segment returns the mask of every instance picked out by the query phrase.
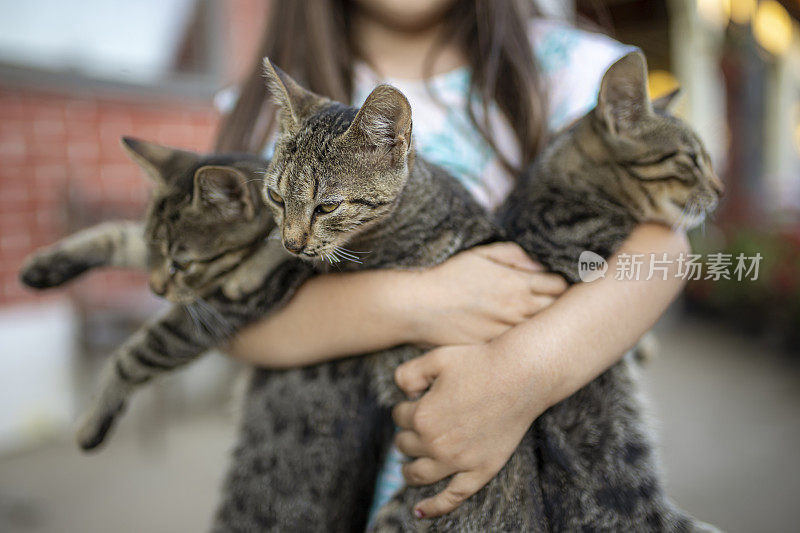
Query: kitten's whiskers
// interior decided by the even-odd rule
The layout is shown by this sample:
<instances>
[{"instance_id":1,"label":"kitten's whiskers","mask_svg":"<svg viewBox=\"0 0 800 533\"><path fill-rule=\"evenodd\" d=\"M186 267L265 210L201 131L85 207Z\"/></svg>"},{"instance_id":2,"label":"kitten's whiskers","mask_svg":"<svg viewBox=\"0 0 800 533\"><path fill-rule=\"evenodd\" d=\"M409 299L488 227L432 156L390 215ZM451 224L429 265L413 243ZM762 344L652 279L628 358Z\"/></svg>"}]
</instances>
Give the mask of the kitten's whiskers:
<instances>
[{"instance_id":1,"label":"kitten's whiskers","mask_svg":"<svg viewBox=\"0 0 800 533\"><path fill-rule=\"evenodd\" d=\"M191 319L194 330L197 335L201 334L202 323L198 316L193 304L189 304L184 306L188 314Z\"/></svg>"},{"instance_id":2,"label":"kitten's whiskers","mask_svg":"<svg viewBox=\"0 0 800 533\"><path fill-rule=\"evenodd\" d=\"M367 251L363 252L359 251L354 251L341 247L336 247L340 250L342 250L349 253L358 255L359 254L363 255L367 255L371 253L371 251Z\"/></svg>"},{"instance_id":3,"label":"kitten's whiskers","mask_svg":"<svg viewBox=\"0 0 800 533\"><path fill-rule=\"evenodd\" d=\"M695 214L697 206L694 198L691 198L684 206L678 218L672 227L673 231L685 230Z\"/></svg>"},{"instance_id":4,"label":"kitten's whiskers","mask_svg":"<svg viewBox=\"0 0 800 533\"><path fill-rule=\"evenodd\" d=\"M349 261L358 264L362 264L362 262L359 257L358 257L351 252L345 251L338 247L333 247L332 253L337 259L341 259Z\"/></svg>"},{"instance_id":5,"label":"kitten's whiskers","mask_svg":"<svg viewBox=\"0 0 800 533\"><path fill-rule=\"evenodd\" d=\"M204 314L207 322L207 326L211 326L208 331L226 338L230 337L236 332L228 323L220 312L210 304L201 298L197 298L196 302L198 306L198 310L202 310L201 315Z\"/></svg>"}]
</instances>

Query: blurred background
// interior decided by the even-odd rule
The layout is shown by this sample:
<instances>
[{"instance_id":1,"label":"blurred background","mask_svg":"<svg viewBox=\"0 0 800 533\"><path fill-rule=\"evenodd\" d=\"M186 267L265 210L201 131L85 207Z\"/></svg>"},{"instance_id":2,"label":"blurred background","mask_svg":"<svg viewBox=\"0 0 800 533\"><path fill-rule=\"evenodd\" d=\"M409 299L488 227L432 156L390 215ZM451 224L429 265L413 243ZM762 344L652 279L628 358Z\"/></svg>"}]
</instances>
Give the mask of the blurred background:
<instances>
[{"instance_id":1,"label":"blurred background","mask_svg":"<svg viewBox=\"0 0 800 533\"><path fill-rule=\"evenodd\" d=\"M140 218L148 193L147 182L118 146L119 136L128 135L196 150L210 149L221 109L230 105L230 88L244 73L259 40L270 3L260 0L82 0L0 0L0 532L198 531L207 526L236 426L232 386L241 369L218 354L141 392L111 444L99 456L83 457L71 441L71 424L88 396L97 366L110 351L160 305L147 290L145 276L128 272L99 272L56 293L43 295L25 291L16 278L23 258L34 250L82 227L110 218ZM697 252L762 254L758 281L695 281L659 324L660 355L645 369L671 494L686 510L729 531L797 531L794 509L800 495L800 372L800 0L553 0L538 2L551 15L591 25L645 51L651 70L651 92L655 97L681 84L684 94L676 111L700 131L728 188L719 213L692 239Z\"/></svg>"}]
</instances>

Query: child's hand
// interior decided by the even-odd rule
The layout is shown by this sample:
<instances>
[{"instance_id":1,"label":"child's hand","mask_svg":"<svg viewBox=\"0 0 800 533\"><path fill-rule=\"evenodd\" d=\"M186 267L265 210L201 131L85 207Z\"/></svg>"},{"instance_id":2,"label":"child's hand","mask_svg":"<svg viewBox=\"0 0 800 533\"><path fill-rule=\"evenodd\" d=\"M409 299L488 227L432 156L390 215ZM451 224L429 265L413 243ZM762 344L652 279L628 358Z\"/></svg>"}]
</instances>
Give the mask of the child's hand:
<instances>
[{"instance_id":1,"label":"child's hand","mask_svg":"<svg viewBox=\"0 0 800 533\"><path fill-rule=\"evenodd\" d=\"M560 275L543 272L543 267L531 260L519 246L513 243L497 243L474 248L458 254L438 266L414 273L416 278L405 284L408 288L404 293L414 332L412 342L437 346L486 342L500 335L510 328L526 320L551 304L568 286Z\"/></svg>"},{"instance_id":2,"label":"child's hand","mask_svg":"<svg viewBox=\"0 0 800 533\"><path fill-rule=\"evenodd\" d=\"M419 400L399 403L393 410L394 421L401 429L394 440L400 451L415 459L403 466L404 477L410 485L428 485L453 474L446 489L434 497L417 503L414 512L419 517L433 517L452 511L491 480L507 462L534 419L550 405L551 384L556 383L555 372L522 362L507 350L501 350L490 344L440 347L398 367L395 377L398 386L410 397L416 397L430 388Z\"/></svg>"}]
</instances>

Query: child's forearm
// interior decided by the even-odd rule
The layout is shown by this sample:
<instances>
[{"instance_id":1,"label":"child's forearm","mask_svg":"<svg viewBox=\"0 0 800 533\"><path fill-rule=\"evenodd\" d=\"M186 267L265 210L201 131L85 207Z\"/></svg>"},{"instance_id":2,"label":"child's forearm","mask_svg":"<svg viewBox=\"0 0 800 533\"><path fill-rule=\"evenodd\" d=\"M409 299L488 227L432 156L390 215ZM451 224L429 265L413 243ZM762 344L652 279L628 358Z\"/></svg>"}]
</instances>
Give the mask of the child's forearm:
<instances>
[{"instance_id":1,"label":"child's forearm","mask_svg":"<svg viewBox=\"0 0 800 533\"><path fill-rule=\"evenodd\" d=\"M538 372L546 371L550 376L538 376L550 384L550 406L567 397L588 383L615 362L649 330L682 289L684 281L676 276L676 257L690 250L685 234L673 232L662 226L646 224L636 229L619 250L618 254L645 254L639 281L616 280L617 256L610 259L607 273L602 279L573 286L552 306L530 321L510 330L495 341L497 349L536 358L530 364ZM650 254L660 259L665 251L670 261L666 281L660 273L647 280Z\"/></svg>"},{"instance_id":2,"label":"child's forearm","mask_svg":"<svg viewBox=\"0 0 800 533\"><path fill-rule=\"evenodd\" d=\"M404 301L404 292L398 289L408 276L408 272L381 270L350 273L320 275L306 282L284 308L241 331L228 346L228 351L237 358L256 365L275 368L283 368L309 365L349 355L374 351L411 341L408 313L401 311L408 307Z\"/></svg>"},{"instance_id":3,"label":"child's forearm","mask_svg":"<svg viewBox=\"0 0 800 533\"><path fill-rule=\"evenodd\" d=\"M320 276L309 280L284 308L240 333L230 345L231 354L256 365L272 367L287 367L307 365L349 355L377 351L401 344L444 345L480 344L491 340L551 304L567 288L563 278L554 274L542 272L516 244L496 243L464 251L432 268L414 271L382 270Z\"/></svg>"}]
</instances>

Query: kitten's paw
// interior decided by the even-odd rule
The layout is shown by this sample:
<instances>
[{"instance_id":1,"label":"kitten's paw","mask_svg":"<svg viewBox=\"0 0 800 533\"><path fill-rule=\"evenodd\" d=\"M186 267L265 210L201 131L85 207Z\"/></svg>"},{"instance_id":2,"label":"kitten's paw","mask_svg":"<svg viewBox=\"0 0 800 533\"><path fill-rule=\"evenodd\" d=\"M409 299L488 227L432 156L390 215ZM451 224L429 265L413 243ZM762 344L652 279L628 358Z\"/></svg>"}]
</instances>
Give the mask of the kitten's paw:
<instances>
[{"instance_id":1,"label":"kitten's paw","mask_svg":"<svg viewBox=\"0 0 800 533\"><path fill-rule=\"evenodd\" d=\"M113 427L117 418L124 409L126 403L122 402L118 404L110 407L100 408L96 407L91 409L87 412L79 423L76 438L78 444L82 450L87 451L93 450L103 443L110 431Z\"/></svg>"},{"instance_id":2,"label":"kitten's paw","mask_svg":"<svg viewBox=\"0 0 800 533\"><path fill-rule=\"evenodd\" d=\"M59 286L81 274L91 267L87 262L75 259L60 251L40 252L30 257L23 266L20 272L20 280L29 287L37 289L45 289Z\"/></svg>"}]
</instances>

